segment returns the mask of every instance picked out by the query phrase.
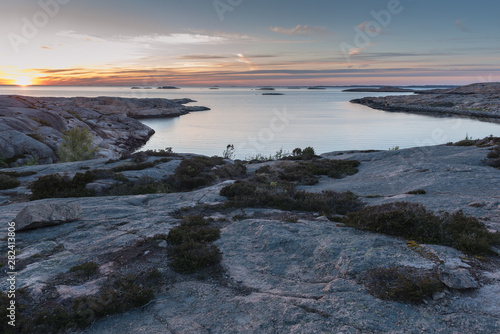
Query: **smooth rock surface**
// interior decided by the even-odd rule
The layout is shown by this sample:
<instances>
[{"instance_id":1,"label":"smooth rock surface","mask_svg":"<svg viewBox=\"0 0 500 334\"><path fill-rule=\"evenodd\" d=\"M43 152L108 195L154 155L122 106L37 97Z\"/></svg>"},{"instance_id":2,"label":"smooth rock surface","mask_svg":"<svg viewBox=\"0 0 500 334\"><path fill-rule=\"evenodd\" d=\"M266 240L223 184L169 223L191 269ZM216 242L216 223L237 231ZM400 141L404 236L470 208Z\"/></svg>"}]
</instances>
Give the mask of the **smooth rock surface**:
<instances>
[{"instance_id":1,"label":"smooth rock surface","mask_svg":"<svg viewBox=\"0 0 500 334\"><path fill-rule=\"evenodd\" d=\"M74 221L79 218L82 213L82 209L78 203L60 203L52 203L48 204L42 203L33 203L28 205L18 214L14 220L17 231L22 231L61 224Z\"/></svg>"}]
</instances>

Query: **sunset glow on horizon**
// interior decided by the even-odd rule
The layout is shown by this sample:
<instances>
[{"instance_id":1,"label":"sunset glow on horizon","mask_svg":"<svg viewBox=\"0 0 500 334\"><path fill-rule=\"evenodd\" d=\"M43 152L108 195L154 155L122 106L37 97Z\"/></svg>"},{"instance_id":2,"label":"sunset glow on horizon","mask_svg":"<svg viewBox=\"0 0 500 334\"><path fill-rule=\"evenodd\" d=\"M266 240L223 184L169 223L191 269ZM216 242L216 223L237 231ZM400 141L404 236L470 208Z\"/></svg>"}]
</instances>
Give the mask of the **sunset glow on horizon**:
<instances>
[{"instance_id":1,"label":"sunset glow on horizon","mask_svg":"<svg viewBox=\"0 0 500 334\"><path fill-rule=\"evenodd\" d=\"M233 85L240 86L263 85L385 85L464 84L483 81L500 81L498 30L500 23L496 17L500 3L491 1L443 1L438 3L430 1L391 0L346 2L321 0L315 2L278 0L271 2L260 0L207 1L201 0L144 1L118 0L101 1L55 0L29 1L20 0L3 5L0 24L4 33L0 43L0 85L123 85L156 86L167 85L190 86Z\"/></svg>"}]
</instances>

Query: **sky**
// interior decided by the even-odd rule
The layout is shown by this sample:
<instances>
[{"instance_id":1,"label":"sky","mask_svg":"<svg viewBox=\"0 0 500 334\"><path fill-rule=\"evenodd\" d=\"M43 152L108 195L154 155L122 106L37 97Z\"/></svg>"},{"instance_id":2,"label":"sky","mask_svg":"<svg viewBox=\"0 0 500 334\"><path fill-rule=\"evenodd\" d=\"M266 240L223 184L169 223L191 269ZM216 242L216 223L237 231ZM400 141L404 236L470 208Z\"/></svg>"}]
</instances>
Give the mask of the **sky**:
<instances>
[{"instance_id":1,"label":"sky","mask_svg":"<svg viewBox=\"0 0 500 334\"><path fill-rule=\"evenodd\" d=\"M349 0L61 0L0 0L0 84L35 85L51 85L226 86L278 85L283 86L318 85L413 85L464 84L476 82L500 81L500 1L494 0Z\"/></svg>"}]
</instances>

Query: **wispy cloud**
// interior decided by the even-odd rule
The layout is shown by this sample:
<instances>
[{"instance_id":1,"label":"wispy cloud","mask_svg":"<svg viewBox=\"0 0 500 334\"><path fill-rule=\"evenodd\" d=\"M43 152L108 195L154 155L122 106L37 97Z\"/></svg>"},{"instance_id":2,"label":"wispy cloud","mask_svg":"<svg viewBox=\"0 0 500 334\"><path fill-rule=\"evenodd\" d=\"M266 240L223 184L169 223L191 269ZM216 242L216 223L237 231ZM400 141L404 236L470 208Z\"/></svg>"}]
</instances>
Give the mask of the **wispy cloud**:
<instances>
[{"instance_id":1,"label":"wispy cloud","mask_svg":"<svg viewBox=\"0 0 500 334\"><path fill-rule=\"evenodd\" d=\"M326 34L330 32L324 27L321 27L305 25L300 25L300 24L292 28L274 27L270 27L269 30L270 30L277 33L291 35L296 35L317 34Z\"/></svg>"},{"instance_id":2,"label":"wispy cloud","mask_svg":"<svg viewBox=\"0 0 500 334\"><path fill-rule=\"evenodd\" d=\"M466 32L470 32L470 30L466 27L462 21L462 20L457 19L459 20L457 20L456 19L455 24L461 31Z\"/></svg>"},{"instance_id":3,"label":"wispy cloud","mask_svg":"<svg viewBox=\"0 0 500 334\"><path fill-rule=\"evenodd\" d=\"M249 69L252 71L256 70L257 69L257 65L242 54L240 53L235 55L237 56L239 61L245 63L249 65Z\"/></svg>"},{"instance_id":4,"label":"wispy cloud","mask_svg":"<svg viewBox=\"0 0 500 334\"><path fill-rule=\"evenodd\" d=\"M377 25L370 23L375 21L364 21L357 26L361 31L373 34L382 34L384 33L380 25L376 24Z\"/></svg>"},{"instance_id":5,"label":"wispy cloud","mask_svg":"<svg viewBox=\"0 0 500 334\"><path fill-rule=\"evenodd\" d=\"M59 31L56 35L62 37L70 38L78 40L90 41L95 42L104 42L105 40L99 37L91 35L78 33L72 30L67 30L63 31Z\"/></svg>"},{"instance_id":6,"label":"wispy cloud","mask_svg":"<svg viewBox=\"0 0 500 334\"><path fill-rule=\"evenodd\" d=\"M178 58L181 58L179 59L197 60L216 59L222 59L231 58L228 56L215 55L205 54L197 54L193 55L184 55Z\"/></svg>"},{"instance_id":7,"label":"wispy cloud","mask_svg":"<svg viewBox=\"0 0 500 334\"><path fill-rule=\"evenodd\" d=\"M147 43L170 44L174 45L183 44L218 44L223 43L228 39L220 36L212 36L199 34L177 33L174 34L164 35L157 34L153 35L145 35L133 37L130 38L130 41L138 43Z\"/></svg>"}]
</instances>

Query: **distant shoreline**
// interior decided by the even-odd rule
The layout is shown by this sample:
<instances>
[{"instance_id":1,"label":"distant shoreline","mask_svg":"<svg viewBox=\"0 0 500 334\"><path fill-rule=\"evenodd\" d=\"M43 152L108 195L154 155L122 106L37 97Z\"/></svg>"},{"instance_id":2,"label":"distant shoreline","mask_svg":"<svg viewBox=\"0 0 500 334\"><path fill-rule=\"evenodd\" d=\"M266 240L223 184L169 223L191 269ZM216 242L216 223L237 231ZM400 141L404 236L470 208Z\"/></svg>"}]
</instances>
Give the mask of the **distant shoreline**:
<instances>
[{"instance_id":1,"label":"distant shoreline","mask_svg":"<svg viewBox=\"0 0 500 334\"><path fill-rule=\"evenodd\" d=\"M352 100L349 102L367 106L371 108L392 112L404 112L427 115L437 117L465 117L491 123L500 123L500 102L498 98L500 95L500 83L483 83L481 84L474 84L446 90L433 90L418 92L418 94L380 97L366 97Z\"/></svg>"}]
</instances>

